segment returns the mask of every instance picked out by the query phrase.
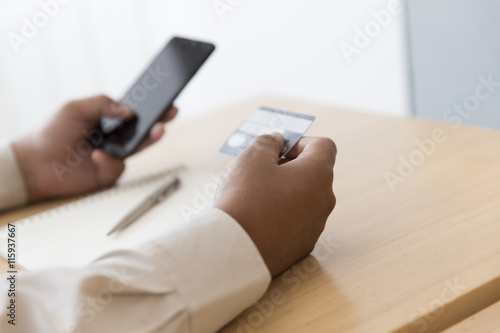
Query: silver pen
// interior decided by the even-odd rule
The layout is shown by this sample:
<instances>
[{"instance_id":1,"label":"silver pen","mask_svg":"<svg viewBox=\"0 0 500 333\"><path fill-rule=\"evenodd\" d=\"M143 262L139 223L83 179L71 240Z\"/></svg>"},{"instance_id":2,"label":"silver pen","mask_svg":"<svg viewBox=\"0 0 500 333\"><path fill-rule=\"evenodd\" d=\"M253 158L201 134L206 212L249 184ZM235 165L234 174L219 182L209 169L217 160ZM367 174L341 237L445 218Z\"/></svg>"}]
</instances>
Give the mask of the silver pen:
<instances>
[{"instance_id":1,"label":"silver pen","mask_svg":"<svg viewBox=\"0 0 500 333\"><path fill-rule=\"evenodd\" d=\"M180 184L180 180L178 177L172 176L163 181L154 192L150 195L128 214L114 227L108 232L107 237L117 231L124 229L134 222L141 216L150 209L163 200L179 188Z\"/></svg>"}]
</instances>

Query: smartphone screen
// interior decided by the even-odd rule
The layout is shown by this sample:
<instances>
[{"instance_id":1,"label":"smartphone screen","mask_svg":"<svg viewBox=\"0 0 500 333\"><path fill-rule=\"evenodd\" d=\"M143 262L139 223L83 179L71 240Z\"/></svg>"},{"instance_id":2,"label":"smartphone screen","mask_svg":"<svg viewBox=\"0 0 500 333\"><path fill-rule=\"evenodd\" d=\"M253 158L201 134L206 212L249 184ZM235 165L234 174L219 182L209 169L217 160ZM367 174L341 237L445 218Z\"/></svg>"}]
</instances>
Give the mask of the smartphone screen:
<instances>
[{"instance_id":1,"label":"smartphone screen","mask_svg":"<svg viewBox=\"0 0 500 333\"><path fill-rule=\"evenodd\" d=\"M104 136L98 147L119 158L123 159L134 153L141 143L145 140L154 124L162 118L172 105L174 100L216 48L213 44L175 37L166 46L125 95L121 102L129 106L135 111L136 117L131 120L124 121L120 119L105 117L101 119L100 130Z\"/></svg>"}]
</instances>

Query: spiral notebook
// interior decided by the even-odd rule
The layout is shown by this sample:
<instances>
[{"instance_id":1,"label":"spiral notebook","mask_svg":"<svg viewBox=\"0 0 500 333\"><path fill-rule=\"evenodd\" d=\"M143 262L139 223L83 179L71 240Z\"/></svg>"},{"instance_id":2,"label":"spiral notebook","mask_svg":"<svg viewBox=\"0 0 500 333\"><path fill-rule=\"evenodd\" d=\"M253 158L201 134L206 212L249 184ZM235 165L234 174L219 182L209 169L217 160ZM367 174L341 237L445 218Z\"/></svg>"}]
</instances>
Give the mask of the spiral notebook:
<instances>
[{"instance_id":1,"label":"spiral notebook","mask_svg":"<svg viewBox=\"0 0 500 333\"><path fill-rule=\"evenodd\" d=\"M68 204L16 222L17 265L29 270L42 269L55 266L80 267L88 264L100 256L112 250L132 248L150 239L161 232L167 232L183 223L189 223L194 218L210 209L212 205L218 181L216 176L207 172L186 169L182 167L168 170L146 178L127 182ZM127 228L115 234L106 237L107 232L140 202L157 188L160 181L175 174L181 179L180 188L165 200L155 206ZM0 228L0 255L5 258L7 246L7 228Z\"/></svg>"}]
</instances>

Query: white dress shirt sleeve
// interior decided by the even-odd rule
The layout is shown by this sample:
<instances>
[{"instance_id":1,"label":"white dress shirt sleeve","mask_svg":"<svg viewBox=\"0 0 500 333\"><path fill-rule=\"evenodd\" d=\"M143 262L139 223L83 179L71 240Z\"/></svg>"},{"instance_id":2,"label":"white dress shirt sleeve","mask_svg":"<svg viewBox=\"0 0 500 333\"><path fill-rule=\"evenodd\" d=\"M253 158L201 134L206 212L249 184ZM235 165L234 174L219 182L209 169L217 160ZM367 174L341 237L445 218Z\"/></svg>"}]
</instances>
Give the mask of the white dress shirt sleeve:
<instances>
[{"instance_id":1,"label":"white dress shirt sleeve","mask_svg":"<svg viewBox=\"0 0 500 333\"><path fill-rule=\"evenodd\" d=\"M271 276L258 250L250 238L237 222L224 212L213 209L206 214L172 232L153 236L150 242L132 250L114 251L99 258L87 267L76 269L62 267L30 272L22 272L17 275L15 283L15 297L7 297L10 286L9 275L0 278L0 332L84 333L89 332L215 332L262 296L270 283ZM0 141L0 209L25 203L27 198L22 176L10 145ZM11 299L15 300L15 325L9 324L10 305Z\"/></svg>"},{"instance_id":2,"label":"white dress shirt sleeve","mask_svg":"<svg viewBox=\"0 0 500 333\"><path fill-rule=\"evenodd\" d=\"M271 276L257 248L241 226L228 215L220 210L212 209L209 213L173 232L157 236L146 244L133 250L115 251L101 257L87 267L79 269L57 268L19 274L16 289L16 326L9 324L7 291L9 283L5 277L0 281L0 332L7 332L177 332L215 332L262 297L270 282Z\"/></svg>"},{"instance_id":3,"label":"white dress shirt sleeve","mask_svg":"<svg viewBox=\"0 0 500 333\"><path fill-rule=\"evenodd\" d=\"M9 143L5 141L0 141L0 211L4 209L20 205L25 204L27 200L27 195L23 178L17 163L17 161Z\"/></svg>"}]
</instances>

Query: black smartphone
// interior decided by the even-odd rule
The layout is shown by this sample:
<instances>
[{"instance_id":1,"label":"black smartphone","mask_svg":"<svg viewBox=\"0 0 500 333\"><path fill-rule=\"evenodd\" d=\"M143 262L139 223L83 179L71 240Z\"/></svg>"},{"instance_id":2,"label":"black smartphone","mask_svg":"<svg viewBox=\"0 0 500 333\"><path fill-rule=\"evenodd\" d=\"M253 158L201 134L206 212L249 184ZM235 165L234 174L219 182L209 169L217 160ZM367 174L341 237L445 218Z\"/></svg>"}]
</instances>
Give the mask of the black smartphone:
<instances>
[{"instance_id":1,"label":"black smartphone","mask_svg":"<svg viewBox=\"0 0 500 333\"><path fill-rule=\"evenodd\" d=\"M116 118L103 117L96 131L103 135L95 136L88 141L95 147L102 149L116 157L124 159L134 153L140 145L147 137L155 123L161 120L172 105L174 100L197 72L215 49L213 44L177 37L173 37L166 46L134 84L121 101L135 111L135 118L126 121Z\"/></svg>"}]
</instances>

